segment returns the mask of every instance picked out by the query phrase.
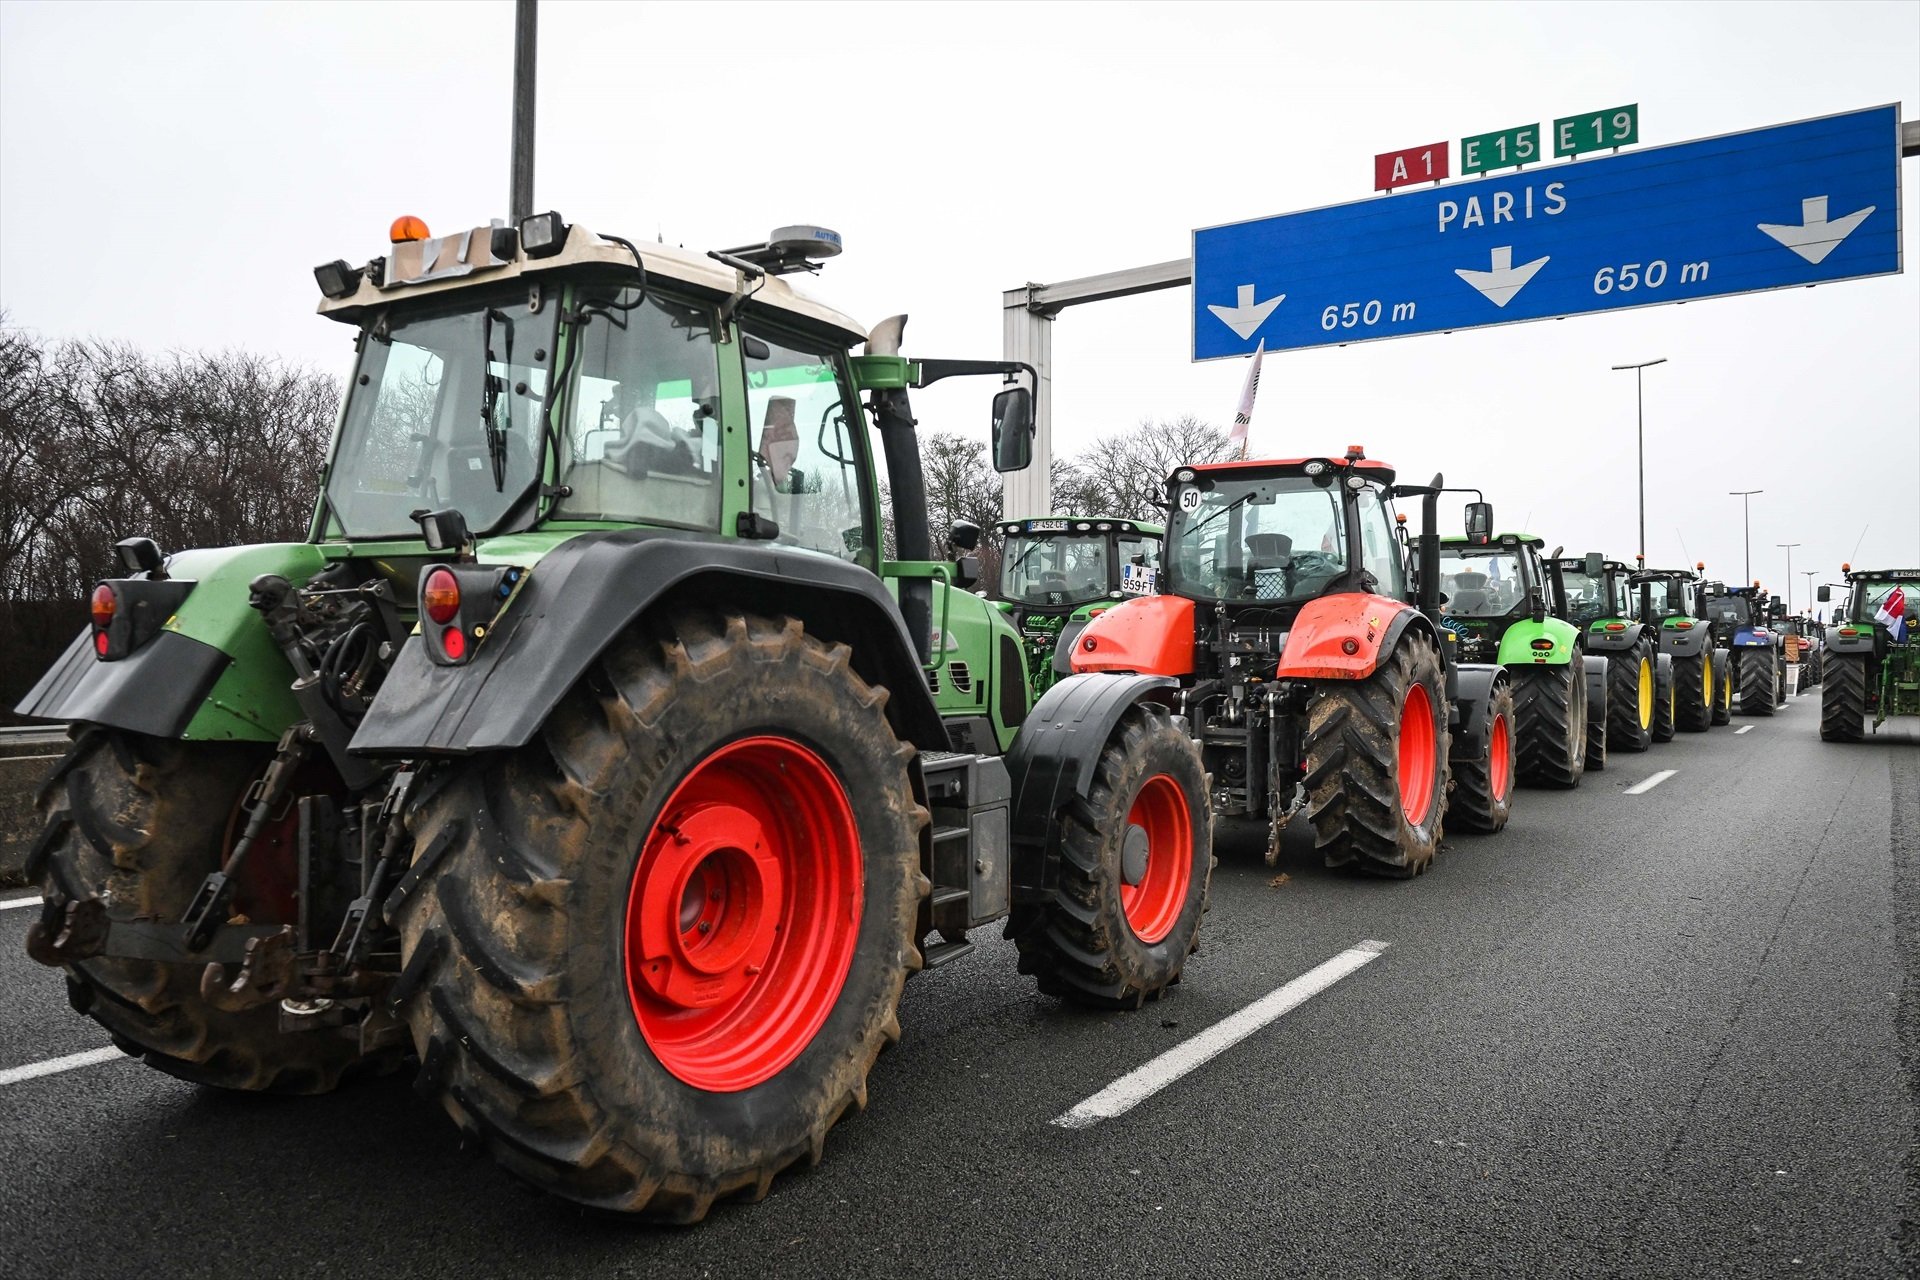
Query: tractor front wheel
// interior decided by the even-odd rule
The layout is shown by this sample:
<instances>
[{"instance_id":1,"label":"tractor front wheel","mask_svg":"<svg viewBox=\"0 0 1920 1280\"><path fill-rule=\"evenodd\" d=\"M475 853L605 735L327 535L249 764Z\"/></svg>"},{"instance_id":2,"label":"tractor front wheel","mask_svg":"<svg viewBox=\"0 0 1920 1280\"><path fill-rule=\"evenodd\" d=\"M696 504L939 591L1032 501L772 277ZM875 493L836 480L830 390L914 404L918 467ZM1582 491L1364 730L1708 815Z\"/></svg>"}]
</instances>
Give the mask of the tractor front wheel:
<instances>
[{"instance_id":1,"label":"tractor front wheel","mask_svg":"<svg viewBox=\"0 0 1920 1280\"><path fill-rule=\"evenodd\" d=\"M1329 867L1347 866L1396 879L1417 876L1429 867L1439 847L1447 803L1449 718L1439 651L1426 633L1410 630L1367 679L1355 682L1325 682L1314 692L1305 737L1307 812L1315 831L1315 844Z\"/></svg>"},{"instance_id":2,"label":"tractor front wheel","mask_svg":"<svg viewBox=\"0 0 1920 1280\"><path fill-rule=\"evenodd\" d=\"M1768 716L1774 715L1777 684L1775 672L1775 656L1771 650L1752 648L1742 651L1736 659L1741 711L1745 715Z\"/></svg>"},{"instance_id":3,"label":"tractor front wheel","mask_svg":"<svg viewBox=\"0 0 1920 1280\"><path fill-rule=\"evenodd\" d=\"M1505 680L1497 681L1487 707L1489 724L1488 749L1484 759L1452 761L1452 790L1447 809L1450 820L1467 831L1491 834L1504 828L1510 816L1515 776L1514 759L1515 731L1514 701L1511 684Z\"/></svg>"},{"instance_id":4,"label":"tractor front wheel","mask_svg":"<svg viewBox=\"0 0 1920 1280\"><path fill-rule=\"evenodd\" d=\"M920 868L920 835L930 819L911 783L912 748L897 739L884 712L887 695L852 672L849 648L812 638L798 620L683 609L648 619L608 649L525 747L467 761L411 815L417 849L437 857L428 892L415 893L401 915L404 971L393 998L409 1021L422 1064L417 1089L440 1102L468 1138L532 1184L584 1205L682 1223L700 1220L720 1196L762 1197L782 1169L820 1156L828 1129L867 1100L867 1076L883 1046L898 1039L897 1006L907 971L919 965L912 929L928 883Z\"/></svg>"},{"instance_id":5,"label":"tractor front wheel","mask_svg":"<svg viewBox=\"0 0 1920 1280\"><path fill-rule=\"evenodd\" d=\"M1655 706L1651 737L1655 743L1671 742L1676 735L1676 726L1678 702L1676 693L1677 679L1674 671L1678 661L1670 659L1664 680L1660 676L1656 658L1655 695Z\"/></svg>"},{"instance_id":6,"label":"tractor front wheel","mask_svg":"<svg viewBox=\"0 0 1920 1280\"><path fill-rule=\"evenodd\" d=\"M1577 786L1585 770L1587 698L1585 680L1574 663L1558 666L1522 667L1514 670L1516 718L1519 730L1519 780L1530 785L1570 788Z\"/></svg>"},{"instance_id":7,"label":"tractor front wheel","mask_svg":"<svg viewBox=\"0 0 1920 1280\"><path fill-rule=\"evenodd\" d=\"M1101 753L1087 797L1071 802L1056 825L1059 879L1047 903L1017 906L1004 931L1018 946L1020 971L1035 976L1042 991L1085 1006L1131 1008L1158 997L1178 978L1188 955L1196 949L1213 866L1210 805L1204 768L1192 742L1160 707L1141 705L1128 710Z\"/></svg>"},{"instance_id":8,"label":"tractor front wheel","mask_svg":"<svg viewBox=\"0 0 1920 1280\"><path fill-rule=\"evenodd\" d=\"M1678 729L1690 732L1706 732L1711 727L1716 684L1711 649L1704 649L1699 655L1687 658L1675 657L1674 662Z\"/></svg>"},{"instance_id":9,"label":"tractor front wheel","mask_svg":"<svg viewBox=\"0 0 1920 1280\"><path fill-rule=\"evenodd\" d=\"M1865 738L1866 699L1868 683L1869 656L1836 655L1825 668L1821 699L1820 735L1823 740L1833 742L1859 742Z\"/></svg>"},{"instance_id":10,"label":"tractor front wheel","mask_svg":"<svg viewBox=\"0 0 1920 1280\"><path fill-rule=\"evenodd\" d=\"M1644 638L1629 651L1612 655L1608 659L1609 696L1607 722L1609 747L1633 752L1645 752L1652 744L1656 689L1653 645Z\"/></svg>"},{"instance_id":11,"label":"tractor front wheel","mask_svg":"<svg viewBox=\"0 0 1920 1280\"><path fill-rule=\"evenodd\" d=\"M238 806L272 759L269 748L245 744L185 743L102 729L84 728L40 794L47 825L29 865L49 901L104 897L114 918L180 921L204 880L229 853ZM217 1008L200 993L207 966L98 955L65 965L72 1006L104 1026L118 1047L161 1071L194 1083L235 1090L305 1095L330 1091L349 1068L392 1066L398 1053L363 1056L355 1027L282 1032L278 1000L238 1013ZM242 873L235 908L257 923L293 923L291 878L296 858L288 823L275 823L253 847Z\"/></svg>"}]
</instances>

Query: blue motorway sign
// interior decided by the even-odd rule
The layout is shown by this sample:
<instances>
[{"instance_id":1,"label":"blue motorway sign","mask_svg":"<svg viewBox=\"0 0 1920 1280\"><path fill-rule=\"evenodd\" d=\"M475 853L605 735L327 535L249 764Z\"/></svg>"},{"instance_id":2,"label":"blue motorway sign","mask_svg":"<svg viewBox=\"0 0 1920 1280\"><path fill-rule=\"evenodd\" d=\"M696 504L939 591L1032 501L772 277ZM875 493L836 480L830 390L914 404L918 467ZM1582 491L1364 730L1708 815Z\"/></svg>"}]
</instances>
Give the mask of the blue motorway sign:
<instances>
[{"instance_id":1,"label":"blue motorway sign","mask_svg":"<svg viewBox=\"0 0 1920 1280\"><path fill-rule=\"evenodd\" d=\"M1198 361L1268 351L1307 348L1676 302L1900 272L1900 110L1891 105L1814 120L1534 169L1196 231L1193 244L1193 358Z\"/></svg>"}]
</instances>

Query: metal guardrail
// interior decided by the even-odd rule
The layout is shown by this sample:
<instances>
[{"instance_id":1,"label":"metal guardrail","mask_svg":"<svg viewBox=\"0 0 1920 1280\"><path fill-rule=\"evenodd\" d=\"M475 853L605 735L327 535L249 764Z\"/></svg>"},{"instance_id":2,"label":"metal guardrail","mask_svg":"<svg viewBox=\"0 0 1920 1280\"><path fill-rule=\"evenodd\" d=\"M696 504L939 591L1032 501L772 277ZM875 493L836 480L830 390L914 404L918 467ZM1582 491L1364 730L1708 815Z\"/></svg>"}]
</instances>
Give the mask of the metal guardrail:
<instances>
[{"instance_id":1,"label":"metal guardrail","mask_svg":"<svg viewBox=\"0 0 1920 1280\"><path fill-rule=\"evenodd\" d=\"M31 725L0 727L0 743L25 739L29 740L41 737L64 736L69 728L65 723L48 723Z\"/></svg>"}]
</instances>

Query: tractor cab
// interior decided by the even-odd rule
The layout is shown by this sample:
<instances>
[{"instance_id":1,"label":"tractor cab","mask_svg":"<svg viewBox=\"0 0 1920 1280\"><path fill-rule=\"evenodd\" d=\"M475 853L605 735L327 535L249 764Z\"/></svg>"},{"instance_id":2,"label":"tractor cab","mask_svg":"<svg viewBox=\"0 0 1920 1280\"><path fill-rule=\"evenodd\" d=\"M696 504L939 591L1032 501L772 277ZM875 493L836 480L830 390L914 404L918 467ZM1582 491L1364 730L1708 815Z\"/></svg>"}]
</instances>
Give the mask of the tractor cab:
<instances>
[{"instance_id":1,"label":"tractor cab","mask_svg":"<svg viewBox=\"0 0 1920 1280\"><path fill-rule=\"evenodd\" d=\"M1600 558L1598 572L1592 571L1591 557L1557 557L1550 562L1550 569L1560 580L1562 616L1581 627L1597 631L1625 631L1635 613L1634 593L1628 582L1631 571L1625 563Z\"/></svg>"},{"instance_id":2,"label":"tractor cab","mask_svg":"<svg viewBox=\"0 0 1920 1280\"><path fill-rule=\"evenodd\" d=\"M1034 695L1038 697L1068 670L1064 656L1086 621L1123 600L1158 591L1163 528L1159 525L1112 517L1060 516L1003 522L999 527L1004 539L999 580L991 596L1019 631L1025 644Z\"/></svg>"},{"instance_id":3,"label":"tractor cab","mask_svg":"<svg viewBox=\"0 0 1920 1280\"><path fill-rule=\"evenodd\" d=\"M1523 620L1542 621L1550 614L1561 617L1563 606L1541 555L1542 540L1534 535L1507 533L1479 542L1461 536L1442 539L1439 587L1444 626L1457 638L1457 658L1463 662L1501 662L1502 641L1511 626Z\"/></svg>"}]
</instances>

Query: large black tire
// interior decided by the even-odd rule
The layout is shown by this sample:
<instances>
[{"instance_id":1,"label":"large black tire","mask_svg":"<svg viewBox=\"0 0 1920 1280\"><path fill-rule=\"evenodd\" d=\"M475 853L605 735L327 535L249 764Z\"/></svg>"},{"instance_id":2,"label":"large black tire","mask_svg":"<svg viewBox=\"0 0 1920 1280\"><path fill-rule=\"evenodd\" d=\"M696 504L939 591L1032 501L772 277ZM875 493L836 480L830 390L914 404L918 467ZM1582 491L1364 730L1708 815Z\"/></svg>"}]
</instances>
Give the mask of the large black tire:
<instances>
[{"instance_id":1,"label":"large black tire","mask_svg":"<svg viewBox=\"0 0 1920 1280\"><path fill-rule=\"evenodd\" d=\"M1395 649L1365 681L1318 682L1309 709L1305 736L1307 812L1314 829L1316 847L1330 867L1347 866L1381 876L1410 879L1426 870L1438 850L1447 806L1449 719L1439 652L1425 632L1408 630ZM1431 742L1431 759L1401 778L1402 737L1412 745ZM1425 726L1408 733L1401 714L1411 700L1417 712L1421 696L1427 703ZM1409 818L1405 799L1414 800L1417 817Z\"/></svg>"},{"instance_id":2,"label":"large black tire","mask_svg":"<svg viewBox=\"0 0 1920 1280\"><path fill-rule=\"evenodd\" d=\"M1587 741L1585 680L1572 663L1567 665L1510 668L1515 680L1515 702L1518 733L1518 774L1522 784L1563 788L1577 787L1584 773Z\"/></svg>"},{"instance_id":3,"label":"large black tire","mask_svg":"<svg viewBox=\"0 0 1920 1280\"><path fill-rule=\"evenodd\" d=\"M30 869L47 898L107 897L114 918L179 921L209 872L218 869L227 849L228 825L240 800L271 759L271 749L256 744L184 743L95 728L83 729L40 793L40 811L46 825ZM213 1008L199 993L205 966L100 956L65 965L70 1002L109 1031L116 1046L166 1073L195 1083L234 1090L306 1094L329 1092L350 1068L392 1066L398 1055L376 1054L362 1060L356 1027L281 1033L278 1002L239 1013ZM256 843L250 858L264 861L271 851ZM256 923L293 923L253 916ZM235 904L259 912L257 904Z\"/></svg>"},{"instance_id":4,"label":"large black tire","mask_svg":"<svg viewBox=\"0 0 1920 1280\"><path fill-rule=\"evenodd\" d=\"M531 1183L582 1204L682 1223L700 1220L719 1196L763 1197L777 1174L803 1158L818 1162L828 1129L867 1100L867 1076L883 1046L898 1039L897 1005L906 973L922 964L914 939L916 912L930 886L921 869L921 837L930 820L909 773L915 750L897 739L884 712L887 690L869 686L849 668L850 649L814 640L796 619L725 615L689 608L650 618L609 647L526 747L462 763L411 815L419 858L441 848L427 885L401 914L405 971L395 993L422 1059L418 1091L439 1100L466 1136ZM802 1005L824 1015L811 1035L793 1033L791 1060L766 1057L773 1020L698 1042L705 1069L754 1061L773 1073L728 1084L694 1080L685 1045L660 1048L640 1024L661 969L703 981L687 957L740 926L724 906L708 932L711 903L753 900L717 892L708 861L743 855L734 830L761 832L754 843L790 861L825 846L852 850L845 881L862 895L856 908L796 862L776 881L758 880L766 907L742 914L773 933L766 959L731 970L744 991L806 991L747 1009L800 1020ZM850 957L813 970L796 962L808 937L846 942L846 916L857 909ZM628 929L645 930L662 900L667 951L629 963ZM741 797L716 845L699 802L725 786ZM711 896L675 893L679 874L700 878ZM778 770L751 753L777 753ZM671 1013L698 1017L692 1003Z\"/></svg>"},{"instance_id":5,"label":"large black tire","mask_svg":"<svg viewBox=\"0 0 1920 1280\"><path fill-rule=\"evenodd\" d=\"M1493 833L1503 829L1510 817L1515 775L1514 763L1515 729L1514 701L1510 681L1500 679L1488 701L1489 744L1486 756L1478 760L1453 760L1450 796L1447 807L1448 820L1457 828L1476 833Z\"/></svg>"},{"instance_id":6,"label":"large black tire","mask_svg":"<svg viewBox=\"0 0 1920 1280\"><path fill-rule=\"evenodd\" d=\"M1734 697L1731 650L1723 649L1716 650L1715 697L1711 723L1715 726L1730 725Z\"/></svg>"},{"instance_id":7,"label":"large black tire","mask_svg":"<svg viewBox=\"0 0 1920 1280\"><path fill-rule=\"evenodd\" d=\"M1675 657L1673 662L1675 684L1676 722L1678 729L1689 732L1706 732L1711 728L1716 675L1712 668L1711 649L1707 648L1695 657Z\"/></svg>"},{"instance_id":8,"label":"large black tire","mask_svg":"<svg viewBox=\"0 0 1920 1280\"><path fill-rule=\"evenodd\" d=\"M1656 684L1654 718L1651 735L1654 743L1667 743L1675 738L1678 700L1676 694L1677 680L1674 668L1678 661L1670 658L1665 679L1660 679L1658 675L1658 659L1656 655Z\"/></svg>"},{"instance_id":9,"label":"large black tire","mask_svg":"<svg viewBox=\"0 0 1920 1280\"><path fill-rule=\"evenodd\" d=\"M1639 753L1648 750L1653 740L1654 647L1650 640L1643 639L1630 650L1608 655L1608 674L1609 690L1607 724L1608 744L1613 749Z\"/></svg>"},{"instance_id":10,"label":"large black tire","mask_svg":"<svg viewBox=\"0 0 1920 1280\"><path fill-rule=\"evenodd\" d=\"M1740 698L1740 710L1744 715L1769 716L1774 715L1778 682L1775 672L1777 661L1774 653L1771 649L1750 648L1740 651L1735 660L1736 664Z\"/></svg>"},{"instance_id":11,"label":"large black tire","mask_svg":"<svg viewBox=\"0 0 1920 1280\"><path fill-rule=\"evenodd\" d=\"M1585 768L1586 772L1600 772L1606 769L1608 757L1607 723L1610 712L1608 701L1609 689L1603 681L1599 690L1601 704L1597 709L1593 705L1594 692L1590 678L1587 682L1588 704L1586 718L1586 745ZM1574 665L1578 667L1586 658L1577 658Z\"/></svg>"},{"instance_id":12,"label":"large black tire","mask_svg":"<svg viewBox=\"0 0 1920 1280\"><path fill-rule=\"evenodd\" d=\"M1098 1007L1136 1008L1177 981L1187 956L1197 948L1201 918L1206 909L1212 865L1211 812L1205 769L1191 741L1158 706L1140 705L1127 712L1102 751L1087 798L1074 800L1061 812L1049 837L1058 851L1058 881L1047 903L1017 906L1004 929L1019 949L1019 971L1034 975L1042 991L1076 1003Z\"/></svg>"},{"instance_id":13,"label":"large black tire","mask_svg":"<svg viewBox=\"0 0 1920 1280\"><path fill-rule=\"evenodd\" d=\"M1823 740L1833 742L1859 742L1865 738L1866 702L1870 656L1837 654L1826 664L1821 699L1820 735Z\"/></svg>"},{"instance_id":14,"label":"large black tire","mask_svg":"<svg viewBox=\"0 0 1920 1280\"><path fill-rule=\"evenodd\" d=\"M1776 657L1775 666L1776 690L1776 707L1786 707L1788 700L1788 681L1786 665L1782 657Z\"/></svg>"}]
</instances>

